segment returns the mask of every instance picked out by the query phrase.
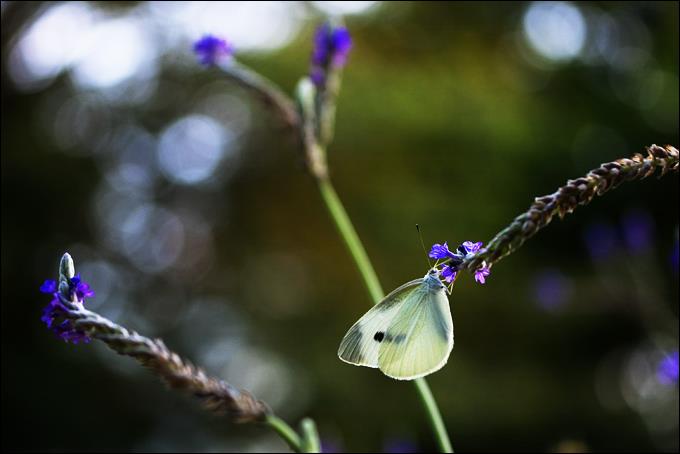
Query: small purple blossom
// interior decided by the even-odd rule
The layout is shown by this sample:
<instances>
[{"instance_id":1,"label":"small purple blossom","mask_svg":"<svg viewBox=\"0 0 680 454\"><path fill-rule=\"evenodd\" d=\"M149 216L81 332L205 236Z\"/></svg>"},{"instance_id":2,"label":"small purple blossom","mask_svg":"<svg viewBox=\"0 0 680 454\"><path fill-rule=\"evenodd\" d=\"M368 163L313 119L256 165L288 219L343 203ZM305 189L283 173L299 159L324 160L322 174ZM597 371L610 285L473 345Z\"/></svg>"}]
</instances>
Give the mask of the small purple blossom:
<instances>
[{"instance_id":1,"label":"small purple blossom","mask_svg":"<svg viewBox=\"0 0 680 454\"><path fill-rule=\"evenodd\" d=\"M89 284L81 280L79 273L70 280L70 288L72 288L72 292L76 295L79 301L83 302L85 298L90 298L95 296L95 292L90 288Z\"/></svg>"},{"instance_id":2,"label":"small purple blossom","mask_svg":"<svg viewBox=\"0 0 680 454\"><path fill-rule=\"evenodd\" d=\"M314 48L312 52L311 61L310 78L317 87L323 87L325 83L328 70L340 68L345 65L348 56L352 46L352 41L348 30L344 27L332 27L329 23L325 23L317 29L314 39Z\"/></svg>"},{"instance_id":3,"label":"small purple blossom","mask_svg":"<svg viewBox=\"0 0 680 454\"><path fill-rule=\"evenodd\" d=\"M431 249L429 253L429 257L435 259L439 259L454 258L455 254L449 250L447 243L446 241L444 244L434 244Z\"/></svg>"},{"instance_id":4,"label":"small purple blossom","mask_svg":"<svg viewBox=\"0 0 680 454\"><path fill-rule=\"evenodd\" d=\"M490 274L490 270L487 266L483 266L474 272L475 277L475 281L481 284L485 284L485 281L486 277Z\"/></svg>"},{"instance_id":5,"label":"small purple blossom","mask_svg":"<svg viewBox=\"0 0 680 454\"><path fill-rule=\"evenodd\" d=\"M444 279L447 283L449 283L453 282L457 274L458 270L454 267L447 264L446 264L442 266L442 269L440 274Z\"/></svg>"},{"instance_id":6,"label":"small purple blossom","mask_svg":"<svg viewBox=\"0 0 680 454\"><path fill-rule=\"evenodd\" d=\"M678 350L664 356L659 363L657 369L657 379L661 384L668 385L676 384L678 382L679 374L679 355Z\"/></svg>"},{"instance_id":7,"label":"small purple blossom","mask_svg":"<svg viewBox=\"0 0 680 454\"><path fill-rule=\"evenodd\" d=\"M80 342L87 343L91 340L85 332L74 327L71 320L67 316L68 309L61 301L62 295L60 295L56 281L52 280L46 280L40 287L41 292L52 295L52 300L43 309L41 321L59 337L66 342L71 342L75 344ZM86 298L90 298L95 296L95 292L90 288L89 284L81 279L79 274L68 280L67 298L80 304L84 303Z\"/></svg>"},{"instance_id":8,"label":"small purple blossom","mask_svg":"<svg viewBox=\"0 0 680 454\"><path fill-rule=\"evenodd\" d=\"M225 40L212 35L206 35L195 43L193 48L196 55L198 56L200 63L206 66L211 66L216 64L219 59L231 57L234 50L233 46Z\"/></svg>"},{"instance_id":9,"label":"small purple blossom","mask_svg":"<svg viewBox=\"0 0 680 454\"><path fill-rule=\"evenodd\" d=\"M40 290L42 293L51 294L57 291L57 285L55 280L45 280L45 281L42 286L41 284Z\"/></svg>"},{"instance_id":10,"label":"small purple blossom","mask_svg":"<svg viewBox=\"0 0 680 454\"><path fill-rule=\"evenodd\" d=\"M467 254L473 254L478 252L481 248L483 244L483 242L478 242L474 243L470 241L466 241L462 243L462 245L465 250Z\"/></svg>"}]
</instances>

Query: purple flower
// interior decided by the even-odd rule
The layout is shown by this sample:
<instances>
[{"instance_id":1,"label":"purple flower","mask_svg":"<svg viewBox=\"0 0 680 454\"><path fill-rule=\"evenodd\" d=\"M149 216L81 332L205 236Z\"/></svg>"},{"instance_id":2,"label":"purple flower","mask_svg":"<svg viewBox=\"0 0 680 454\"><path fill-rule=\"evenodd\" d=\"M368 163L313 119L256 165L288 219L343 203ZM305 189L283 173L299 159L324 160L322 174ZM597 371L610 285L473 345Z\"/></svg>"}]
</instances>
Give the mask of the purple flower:
<instances>
[{"instance_id":1,"label":"purple flower","mask_svg":"<svg viewBox=\"0 0 680 454\"><path fill-rule=\"evenodd\" d=\"M589 226L585 233L585 241L591 256L593 260L598 261L606 259L612 255L617 247L619 247L619 239L616 231L609 223L596 223Z\"/></svg>"},{"instance_id":2,"label":"purple flower","mask_svg":"<svg viewBox=\"0 0 680 454\"><path fill-rule=\"evenodd\" d=\"M206 66L215 65L219 59L229 57L233 54L234 48L226 40L210 35L206 35L194 44L194 53L198 56L200 63Z\"/></svg>"},{"instance_id":3,"label":"purple flower","mask_svg":"<svg viewBox=\"0 0 680 454\"><path fill-rule=\"evenodd\" d=\"M465 241L462 245L462 246L465 250L467 254L472 254L478 252L481 248L484 242L480 242L474 243L470 241Z\"/></svg>"},{"instance_id":4,"label":"purple flower","mask_svg":"<svg viewBox=\"0 0 680 454\"><path fill-rule=\"evenodd\" d=\"M490 274L490 270L487 266L483 266L474 272L475 277L475 281L481 284L485 284L485 278Z\"/></svg>"},{"instance_id":5,"label":"purple flower","mask_svg":"<svg viewBox=\"0 0 680 454\"><path fill-rule=\"evenodd\" d=\"M668 385L674 384L678 382L679 372L679 355L678 351L676 351L664 356L664 358L659 362L657 370L657 379L661 384Z\"/></svg>"},{"instance_id":6,"label":"purple flower","mask_svg":"<svg viewBox=\"0 0 680 454\"><path fill-rule=\"evenodd\" d=\"M479 242L466 241L459 245L455 252L449 250L447 242L443 244L434 244L429 253L429 257L439 260L444 259L445 263L441 264L440 274L444 279L445 282L450 283L454 281L459 270L460 265L466 257L475 254L481 250L483 243ZM476 282L483 284L485 283L485 279L490 273L490 269L484 262L481 267L474 272Z\"/></svg>"},{"instance_id":7,"label":"purple flower","mask_svg":"<svg viewBox=\"0 0 680 454\"><path fill-rule=\"evenodd\" d=\"M41 287L40 286L40 291L43 293L51 294L57 291L57 285L55 280L45 280L45 281Z\"/></svg>"},{"instance_id":8,"label":"purple flower","mask_svg":"<svg viewBox=\"0 0 680 454\"><path fill-rule=\"evenodd\" d=\"M79 301L84 302L84 298L90 298L95 296L95 291L91 290L89 284L81 280L79 273L70 280L70 287L72 291L77 297Z\"/></svg>"},{"instance_id":9,"label":"purple flower","mask_svg":"<svg viewBox=\"0 0 680 454\"><path fill-rule=\"evenodd\" d=\"M66 342L71 342L75 344L81 342L88 343L91 339L85 332L74 327L72 321L67 317L68 309L61 301L62 296L58 290L56 281L52 280L47 280L40 286L40 291L52 295L52 299L42 311L41 321L59 337ZM86 298L94 297L95 293L86 282L82 280L79 274L68 280L67 298L78 303L83 304Z\"/></svg>"},{"instance_id":10,"label":"purple flower","mask_svg":"<svg viewBox=\"0 0 680 454\"><path fill-rule=\"evenodd\" d=\"M344 27L333 28L329 23L325 23L317 29L314 39L314 48L312 52L311 61L310 77L317 87L323 87L325 83L328 70L340 68L345 65L347 58L352 46L352 41L348 30Z\"/></svg>"},{"instance_id":11,"label":"purple flower","mask_svg":"<svg viewBox=\"0 0 680 454\"><path fill-rule=\"evenodd\" d=\"M443 245L439 244L434 244L431 249L429 253L429 257L436 259L454 258L455 254L448 249L447 241Z\"/></svg>"},{"instance_id":12,"label":"purple flower","mask_svg":"<svg viewBox=\"0 0 680 454\"><path fill-rule=\"evenodd\" d=\"M570 279L562 273L556 270L549 269L544 271L534 278L533 289L533 295L536 302L542 309L549 310L555 310L567 303L572 293L572 287Z\"/></svg>"},{"instance_id":13,"label":"purple flower","mask_svg":"<svg viewBox=\"0 0 680 454\"><path fill-rule=\"evenodd\" d=\"M440 275L445 278L443 279L448 283L449 283L453 282L456 276L458 271L456 267L445 264L446 265L443 265Z\"/></svg>"}]
</instances>

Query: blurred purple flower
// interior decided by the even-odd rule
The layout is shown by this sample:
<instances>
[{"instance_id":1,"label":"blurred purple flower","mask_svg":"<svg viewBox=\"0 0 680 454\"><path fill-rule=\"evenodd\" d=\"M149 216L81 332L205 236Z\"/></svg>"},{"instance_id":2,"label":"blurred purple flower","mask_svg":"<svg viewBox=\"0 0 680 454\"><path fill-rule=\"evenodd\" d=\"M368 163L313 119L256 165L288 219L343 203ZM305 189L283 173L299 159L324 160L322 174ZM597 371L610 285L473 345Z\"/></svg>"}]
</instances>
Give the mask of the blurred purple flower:
<instances>
[{"instance_id":1,"label":"blurred purple flower","mask_svg":"<svg viewBox=\"0 0 680 454\"><path fill-rule=\"evenodd\" d=\"M321 442L321 450L320 448L321 453L338 453L342 452L342 448L340 444L334 441L335 440L322 439Z\"/></svg>"},{"instance_id":2,"label":"blurred purple flower","mask_svg":"<svg viewBox=\"0 0 680 454\"><path fill-rule=\"evenodd\" d=\"M408 439L395 438L386 440L383 446L383 452L387 453L400 454L416 453L421 452L416 443Z\"/></svg>"},{"instance_id":3,"label":"blurred purple flower","mask_svg":"<svg viewBox=\"0 0 680 454\"><path fill-rule=\"evenodd\" d=\"M610 257L619 245L618 236L615 229L609 223L595 223L587 227L585 234L585 241L592 259L596 261L600 261Z\"/></svg>"},{"instance_id":4,"label":"blurred purple flower","mask_svg":"<svg viewBox=\"0 0 680 454\"><path fill-rule=\"evenodd\" d=\"M653 241L654 221L647 211L636 210L627 213L622 222L625 243L631 253L638 254L643 252L649 249Z\"/></svg>"},{"instance_id":5,"label":"blurred purple flower","mask_svg":"<svg viewBox=\"0 0 680 454\"><path fill-rule=\"evenodd\" d=\"M657 379L661 384L668 385L677 384L679 375L679 354L677 350L667 355L659 362L657 370Z\"/></svg>"},{"instance_id":6,"label":"blurred purple flower","mask_svg":"<svg viewBox=\"0 0 680 454\"><path fill-rule=\"evenodd\" d=\"M229 57L233 54L234 48L226 40L210 35L206 35L194 43L193 50L198 57L201 64L208 66L215 65L219 59Z\"/></svg>"},{"instance_id":7,"label":"blurred purple flower","mask_svg":"<svg viewBox=\"0 0 680 454\"><path fill-rule=\"evenodd\" d=\"M345 65L347 58L352 46L352 41L348 30L344 27L339 27L333 28L329 23L325 23L317 29L314 39L314 47L311 58L311 63L310 76L314 84L318 87L324 87L326 80L327 71L332 68L337 69Z\"/></svg>"},{"instance_id":8,"label":"blurred purple flower","mask_svg":"<svg viewBox=\"0 0 680 454\"><path fill-rule=\"evenodd\" d=\"M545 270L536 276L533 281L533 296L535 301L542 309L549 310L554 310L564 305L569 300L572 290L571 281L562 273L556 270Z\"/></svg>"},{"instance_id":9,"label":"blurred purple flower","mask_svg":"<svg viewBox=\"0 0 680 454\"><path fill-rule=\"evenodd\" d=\"M40 287L41 293L51 294L53 298L43 309L41 321L59 337L66 342L71 342L75 344L82 342L87 343L91 340L84 331L75 328L70 320L66 316L68 309L61 301L56 281L52 280L46 280ZM68 299L75 299L78 303L83 304L86 298L94 297L95 293L86 282L81 279L79 274L70 279L68 285Z\"/></svg>"}]
</instances>

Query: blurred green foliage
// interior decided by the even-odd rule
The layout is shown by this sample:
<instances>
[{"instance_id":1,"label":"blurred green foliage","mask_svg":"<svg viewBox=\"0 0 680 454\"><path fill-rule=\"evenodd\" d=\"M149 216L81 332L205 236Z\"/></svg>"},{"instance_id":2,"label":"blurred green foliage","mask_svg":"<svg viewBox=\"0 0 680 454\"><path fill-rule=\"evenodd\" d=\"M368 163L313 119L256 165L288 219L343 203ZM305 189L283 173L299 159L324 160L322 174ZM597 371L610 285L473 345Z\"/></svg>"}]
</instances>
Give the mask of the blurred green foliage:
<instances>
[{"instance_id":1,"label":"blurred green foliage","mask_svg":"<svg viewBox=\"0 0 680 454\"><path fill-rule=\"evenodd\" d=\"M350 367L336 359L336 348L345 331L371 305L361 281L324 210L312 179L305 174L300 151L267 110L221 79L219 71L201 68L176 49L162 55L146 101L126 104L74 84L67 70L42 87L25 89L11 78L12 51L24 28L6 22L15 5L4 5L2 22L16 33L2 36L2 444L7 450L250 451L283 449L284 444L263 428L230 425L205 413L189 399L164 390L151 375L97 345L61 345L39 322L42 280L55 277L57 261L66 249L88 270L115 270L97 310L146 335L163 337L169 347L266 400L291 424L308 415L316 420L324 443L349 451L380 450L391 440L410 440L426 451L435 446L413 388L370 369ZM424 273L427 267L413 225L423 225L426 243L488 240L534 199L605 161L632 155L651 143L678 145L678 3L578 3L589 27L581 58L558 62L540 56L528 45L522 26L531 3L391 2L345 20L355 39L339 100L335 140L328 153L332 177L387 291ZM678 450L678 389L642 395L631 378L662 344L677 347L678 275L668 259L678 240L678 177L672 176L625 185L545 230L496 267L485 286L477 286L469 276L459 279L451 299L456 343L448 365L429 379L457 451L551 450ZM119 246L103 239L100 207L103 195L122 190L109 175L117 159L116 136L123 127L142 128L155 138L172 122L193 112L211 112L210 99L242 105L251 121L238 133L236 157L218 169L226 175L206 185L181 185L159 176L142 201L174 212L184 227L184 246L176 264L154 271L142 268ZM291 92L298 78L306 72L313 27L323 19L308 4L300 32L283 48L270 52L243 52L238 58ZM631 212L644 212L653 219L651 246L635 255L619 239L609 257L592 261L584 237L593 223L607 223L622 238L622 220ZM58 141L59 107L78 96L92 97L109 118L94 142ZM547 311L534 301L536 278L548 268L565 276L570 289L563 305ZM603 16L631 34L609 35L612 52L633 49L636 58L621 66L607 54L585 58L597 35L594 18ZM209 241L192 243L187 219L199 219ZM114 13L127 14L140 4L118 2ZM164 226L148 230L149 242Z\"/></svg>"}]
</instances>

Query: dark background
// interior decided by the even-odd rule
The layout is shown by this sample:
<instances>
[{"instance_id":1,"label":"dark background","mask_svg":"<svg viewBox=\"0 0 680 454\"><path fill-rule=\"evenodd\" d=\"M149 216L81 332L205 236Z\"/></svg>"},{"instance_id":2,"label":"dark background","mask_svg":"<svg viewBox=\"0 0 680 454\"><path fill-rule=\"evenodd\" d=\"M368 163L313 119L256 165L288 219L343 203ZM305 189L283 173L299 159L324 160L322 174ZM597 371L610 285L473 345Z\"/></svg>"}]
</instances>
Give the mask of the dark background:
<instances>
[{"instance_id":1,"label":"dark background","mask_svg":"<svg viewBox=\"0 0 680 454\"><path fill-rule=\"evenodd\" d=\"M190 51L192 41L210 31L233 41L239 59L291 92L308 67L313 30L333 6L322 2L197 4L128 2L55 4L2 2L2 449L22 451L276 451L285 445L266 428L234 425L205 413L192 399L164 389L151 374L98 344L67 346L39 322L41 308L50 298L37 292L44 279L55 278L60 254L69 250L79 271L98 293L88 307L144 335L162 337L168 346L231 383L253 391L293 425L306 415L316 419L326 450L404 451L436 448L413 386L338 361L335 351L344 333L371 303L292 141L272 114L215 70L199 67ZM534 200L605 161L630 156L652 143L678 145L678 7L676 2L553 3L378 3L344 16L354 41L338 106L336 138L329 152L332 177L387 291L426 272L426 263L413 225L423 225L425 242L487 241ZM428 378L458 451L678 450L678 387L657 374L662 355L678 350L678 176L625 184L546 229L496 266L484 287L467 275L457 281L451 300L457 342L447 367Z\"/></svg>"}]
</instances>

